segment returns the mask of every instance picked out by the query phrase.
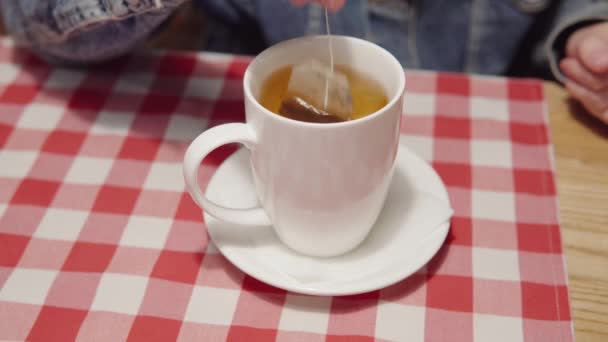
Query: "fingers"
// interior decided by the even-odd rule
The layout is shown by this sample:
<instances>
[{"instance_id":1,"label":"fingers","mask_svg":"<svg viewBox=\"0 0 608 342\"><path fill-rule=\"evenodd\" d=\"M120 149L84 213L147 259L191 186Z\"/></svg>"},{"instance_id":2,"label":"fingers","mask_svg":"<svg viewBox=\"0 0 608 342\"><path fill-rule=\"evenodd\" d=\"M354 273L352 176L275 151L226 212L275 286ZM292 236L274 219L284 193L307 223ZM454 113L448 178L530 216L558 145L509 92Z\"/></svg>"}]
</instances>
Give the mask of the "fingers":
<instances>
[{"instance_id":1,"label":"fingers","mask_svg":"<svg viewBox=\"0 0 608 342\"><path fill-rule=\"evenodd\" d=\"M321 4L329 9L329 10L334 11L340 10L344 5L346 0L290 0L291 3L296 6L302 6L307 4L311 2L316 2Z\"/></svg>"},{"instance_id":2,"label":"fingers","mask_svg":"<svg viewBox=\"0 0 608 342\"><path fill-rule=\"evenodd\" d=\"M590 90L595 91L599 91L608 88L608 74L598 75L589 71L576 58L569 57L564 59L560 62L560 68L568 78Z\"/></svg>"},{"instance_id":3,"label":"fingers","mask_svg":"<svg viewBox=\"0 0 608 342\"><path fill-rule=\"evenodd\" d=\"M608 23L599 23L578 30L571 35L566 45L566 56L579 59L585 68L594 73L608 73Z\"/></svg>"},{"instance_id":4,"label":"fingers","mask_svg":"<svg viewBox=\"0 0 608 342\"><path fill-rule=\"evenodd\" d=\"M608 43L593 35L589 35L581 40L578 50L578 56L586 68L595 73L604 73L608 72Z\"/></svg>"},{"instance_id":5,"label":"fingers","mask_svg":"<svg viewBox=\"0 0 608 342\"><path fill-rule=\"evenodd\" d=\"M604 122L608 124L608 91L598 92L594 92L572 81L566 81L566 88L573 97L580 101L583 106L592 114Z\"/></svg>"},{"instance_id":6,"label":"fingers","mask_svg":"<svg viewBox=\"0 0 608 342\"><path fill-rule=\"evenodd\" d=\"M578 30L571 35L566 45L566 57L560 63L560 67L568 79L566 87L570 94L579 101L592 114L604 122L608 124L608 23L604 22L586 27Z\"/></svg>"},{"instance_id":7,"label":"fingers","mask_svg":"<svg viewBox=\"0 0 608 342\"><path fill-rule=\"evenodd\" d=\"M335 11L339 10L340 9L344 6L345 2L345 0L322 0L324 1L319 1L321 2L329 9Z\"/></svg>"},{"instance_id":8,"label":"fingers","mask_svg":"<svg viewBox=\"0 0 608 342\"><path fill-rule=\"evenodd\" d=\"M571 57L577 57L578 53L578 48L581 42L586 35L590 32L590 28L589 27L583 28L576 31L569 37L566 46L566 56Z\"/></svg>"}]
</instances>

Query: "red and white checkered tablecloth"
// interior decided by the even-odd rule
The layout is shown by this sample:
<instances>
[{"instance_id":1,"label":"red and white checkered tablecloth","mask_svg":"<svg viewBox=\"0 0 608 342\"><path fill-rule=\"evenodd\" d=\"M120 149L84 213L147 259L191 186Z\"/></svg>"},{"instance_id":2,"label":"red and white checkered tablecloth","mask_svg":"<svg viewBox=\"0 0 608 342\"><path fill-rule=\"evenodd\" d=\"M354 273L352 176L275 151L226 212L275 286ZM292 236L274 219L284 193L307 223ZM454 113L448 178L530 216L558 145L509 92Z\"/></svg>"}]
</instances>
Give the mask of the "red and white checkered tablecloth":
<instances>
[{"instance_id":1,"label":"red and white checkered tablecloth","mask_svg":"<svg viewBox=\"0 0 608 342\"><path fill-rule=\"evenodd\" d=\"M448 241L436 257L421 271L396 285L364 295L344 297L308 297L273 288L242 273L223 258L210 242L199 210L184 191L181 169L182 154L192 138L210 126L244 119L241 80L249 59L227 55L172 53L138 55L86 70L68 70L50 66L6 40L0 42L0 340L81 341L217 341L352 341L573 341L573 335L563 251L561 245L553 162L542 85L539 81L473 77L464 75L426 72L408 72L405 118L401 132L411 148L435 167L448 187L455 213ZM203 173L207 180L222 160L236 149L231 147L220 149L204 161Z\"/></svg>"}]
</instances>

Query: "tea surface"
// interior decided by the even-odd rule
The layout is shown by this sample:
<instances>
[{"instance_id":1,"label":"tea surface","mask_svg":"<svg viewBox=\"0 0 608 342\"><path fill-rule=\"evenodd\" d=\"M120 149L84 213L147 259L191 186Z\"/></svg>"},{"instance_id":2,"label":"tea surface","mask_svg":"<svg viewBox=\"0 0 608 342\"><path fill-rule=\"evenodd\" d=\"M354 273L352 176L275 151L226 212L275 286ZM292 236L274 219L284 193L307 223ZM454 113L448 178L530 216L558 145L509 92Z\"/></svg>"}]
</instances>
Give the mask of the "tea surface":
<instances>
[{"instance_id":1,"label":"tea surface","mask_svg":"<svg viewBox=\"0 0 608 342\"><path fill-rule=\"evenodd\" d=\"M336 65L336 69L344 73L348 77L353 104L353 112L349 120L359 119L375 112L381 109L388 103L388 99L382 86L376 81L350 68L340 65ZM279 115L279 110L286 94L293 66L286 66L273 72L263 83L259 101L265 108Z\"/></svg>"}]
</instances>

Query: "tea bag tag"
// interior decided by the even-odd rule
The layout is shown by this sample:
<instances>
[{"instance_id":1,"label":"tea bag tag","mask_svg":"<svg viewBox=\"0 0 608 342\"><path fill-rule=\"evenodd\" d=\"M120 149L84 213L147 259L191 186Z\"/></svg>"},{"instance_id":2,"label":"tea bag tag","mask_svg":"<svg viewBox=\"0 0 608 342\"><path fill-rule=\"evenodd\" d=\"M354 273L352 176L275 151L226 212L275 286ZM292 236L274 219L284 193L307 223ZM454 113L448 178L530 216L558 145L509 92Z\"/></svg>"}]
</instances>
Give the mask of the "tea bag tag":
<instances>
[{"instance_id":1,"label":"tea bag tag","mask_svg":"<svg viewBox=\"0 0 608 342\"><path fill-rule=\"evenodd\" d=\"M349 120L353 110L353 106L349 81L345 74L337 70L332 70L332 68L318 60L313 59L306 62L294 65L284 101L283 100L282 110L290 110L308 111L308 113L299 113L306 116L326 115L335 117L335 121L345 121ZM286 115L294 113L292 113L280 113Z\"/></svg>"}]
</instances>

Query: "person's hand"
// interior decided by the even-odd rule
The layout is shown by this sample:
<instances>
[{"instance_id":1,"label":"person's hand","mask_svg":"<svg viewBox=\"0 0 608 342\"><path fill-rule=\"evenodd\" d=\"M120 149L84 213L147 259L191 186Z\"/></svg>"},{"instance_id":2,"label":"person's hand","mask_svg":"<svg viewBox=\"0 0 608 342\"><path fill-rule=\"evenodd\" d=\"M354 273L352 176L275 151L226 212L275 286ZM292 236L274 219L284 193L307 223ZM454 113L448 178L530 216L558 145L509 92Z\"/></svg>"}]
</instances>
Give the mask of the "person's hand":
<instances>
[{"instance_id":1,"label":"person's hand","mask_svg":"<svg viewBox=\"0 0 608 342\"><path fill-rule=\"evenodd\" d=\"M566 57L560 61L560 68L568 79L565 85L571 96L579 100L586 109L592 114L604 122L608 124L608 21L579 29L570 36L566 46Z\"/></svg>"},{"instance_id":2,"label":"person's hand","mask_svg":"<svg viewBox=\"0 0 608 342\"><path fill-rule=\"evenodd\" d=\"M302 6L311 2L314 2L319 3L323 5L329 9L329 10L336 11L340 9L344 6L346 0L290 0L292 4L296 5L297 6Z\"/></svg>"}]
</instances>

